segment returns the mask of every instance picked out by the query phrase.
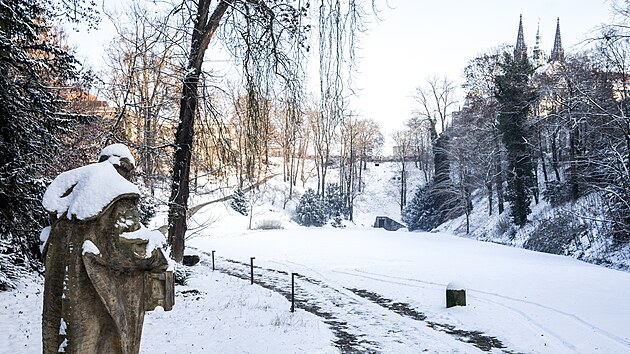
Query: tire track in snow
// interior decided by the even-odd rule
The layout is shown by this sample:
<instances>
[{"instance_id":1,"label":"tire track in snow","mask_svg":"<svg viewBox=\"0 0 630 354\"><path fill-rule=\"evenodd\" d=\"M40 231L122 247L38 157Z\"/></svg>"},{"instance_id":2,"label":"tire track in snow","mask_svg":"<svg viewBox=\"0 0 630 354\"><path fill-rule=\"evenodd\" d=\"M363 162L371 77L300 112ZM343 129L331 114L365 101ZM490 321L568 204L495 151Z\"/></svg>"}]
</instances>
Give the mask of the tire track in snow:
<instances>
[{"instance_id":1,"label":"tire track in snow","mask_svg":"<svg viewBox=\"0 0 630 354\"><path fill-rule=\"evenodd\" d=\"M366 335L341 317L325 308L310 292L305 289L305 283L296 284L296 308L304 310L322 318L324 323L328 325L336 338L332 343L343 353L377 353L381 352L380 346L374 341L366 339ZM284 271L254 266L255 272L254 283L267 289L278 293L291 301L289 273ZM222 260L221 266L214 266L217 271L245 280L250 280L250 265L243 262L221 257L214 257L218 260ZM208 259L209 253L197 250L205 256L201 263L205 266L212 267ZM306 285L311 284L317 285L316 281L307 281ZM297 275L297 279L306 280L305 276Z\"/></svg>"},{"instance_id":2,"label":"tire track in snow","mask_svg":"<svg viewBox=\"0 0 630 354\"><path fill-rule=\"evenodd\" d=\"M443 284L415 279L398 277L392 276L391 278L413 281L419 283L427 285L431 285L431 287L428 286L416 285L399 281L395 281L378 278L374 276L390 278L387 276L358 270L354 272L373 275L372 276L355 274L350 272L342 271L334 271L334 272L347 275L393 284L423 288L434 288L438 287L443 288L447 285ZM471 298L503 307L520 315L531 325L536 328L551 335L553 337L565 347L571 351L575 351L575 347L556 334L521 311L515 308L505 305L505 304L469 294L466 295Z\"/></svg>"},{"instance_id":3,"label":"tire track in snow","mask_svg":"<svg viewBox=\"0 0 630 354\"><path fill-rule=\"evenodd\" d=\"M408 304L400 302L394 302L393 300L385 298L376 293L361 289L351 288L349 290L361 297L365 298L376 303L381 306L391 310L400 315L406 317L419 321L425 322L429 328L448 334L463 342L472 344L476 347L484 351L490 351L494 349L502 350L505 353L516 353L508 349L500 340L495 337L489 336L479 331L470 331L458 329L454 325L445 324L427 320L427 316L423 313L416 310Z\"/></svg>"},{"instance_id":4,"label":"tire track in snow","mask_svg":"<svg viewBox=\"0 0 630 354\"><path fill-rule=\"evenodd\" d=\"M479 331L470 331L459 329L452 325L427 320L427 316L411 307L409 304L398 302L385 298L376 293L362 289L350 288L345 288L357 295L377 304L402 316L418 321L425 322L428 327L434 330L448 334L465 343L469 343L484 351L490 351L494 349L498 349L505 353L516 353L508 349L500 340L495 337L487 335ZM286 261L286 263L299 266L317 274L322 278L326 278L323 274L306 265L290 261ZM444 287L445 285L427 281L419 281L428 285ZM332 271L338 273L356 276L356 274L337 270ZM390 281L386 282L391 283L409 286L409 283ZM361 276L364 278L380 281L383 279ZM284 262L271 261L273 262L284 266Z\"/></svg>"},{"instance_id":5,"label":"tire track in snow","mask_svg":"<svg viewBox=\"0 0 630 354\"><path fill-rule=\"evenodd\" d=\"M415 330L427 327L459 341L473 346L482 351L500 350L506 353L515 353L506 348L500 340L477 331L467 331L459 329L452 325L426 321L426 316L403 303L394 303L377 294L360 289L350 289L332 286L325 282L302 274L295 274L298 281L296 287L296 307L312 313L322 318L331 329L336 338L333 344L344 353L373 353L391 350L392 345L414 352L426 351L426 332ZM254 265L256 284L283 295L290 301L290 273L283 271ZM221 267L215 267L219 271L246 280L250 280L250 264L221 257ZM207 257L202 262L208 267L207 253L199 251ZM382 338L384 342L380 343L372 337ZM378 298L383 301L374 301Z\"/></svg>"},{"instance_id":6,"label":"tire track in snow","mask_svg":"<svg viewBox=\"0 0 630 354\"><path fill-rule=\"evenodd\" d=\"M481 294L502 299L533 306L544 309L569 318L573 320L584 327L613 342L624 347L630 346L630 342L595 325L586 321L574 314L563 311L546 305L531 301L515 298L508 296L476 289L470 288L468 289L476 294ZM447 285L418 279L392 276L355 269L355 273L337 270L333 272L385 282L409 286L416 286L408 282L424 284L434 286L444 287ZM576 347L556 333L515 307L502 302L495 301L487 297L483 297L472 295L471 298L475 298L504 307L522 316L527 320L542 330L548 333L559 341L568 349L572 351L576 351ZM403 281L392 281L389 279L395 279Z\"/></svg>"}]
</instances>

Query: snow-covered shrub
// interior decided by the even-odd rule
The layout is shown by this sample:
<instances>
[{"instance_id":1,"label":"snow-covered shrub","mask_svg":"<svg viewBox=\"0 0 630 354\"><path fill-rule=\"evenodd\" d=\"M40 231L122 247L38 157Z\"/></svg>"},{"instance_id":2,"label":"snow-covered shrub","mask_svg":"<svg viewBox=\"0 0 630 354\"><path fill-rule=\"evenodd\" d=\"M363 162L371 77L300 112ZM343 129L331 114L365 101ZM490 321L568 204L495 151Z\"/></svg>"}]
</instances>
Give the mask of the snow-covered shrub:
<instances>
[{"instance_id":1,"label":"snow-covered shrub","mask_svg":"<svg viewBox=\"0 0 630 354\"><path fill-rule=\"evenodd\" d=\"M11 247L9 242L4 240L0 239L0 291L4 291L10 289L15 288L15 281L19 279L21 274L24 270L19 266L24 264L24 262L20 255Z\"/></svg>"},{"instance_id":2,"label":"snow-covered shrub","mask_svg":"<svg viewBox=\"0 0 630 354\"><path fill-rule=\"evenodd\" d=\"M335 227L336 228L345 228L345 226L341 217L340 216L336 216L338 217L333 218L333 221L331 221L331 226Z\"/></svg>"},{"instance_id":3,"label":"snow-covered shrub","mask_svg":"<svg viewBox=\"0 0 630 354\"><path fill-rule=\"evenodd\" d=\"M181 266L179 265L175 267L174 274L174 283L177 285L183 285L181 286L187 285L188 281L188 280L192 274L192 271L187 268L186 266Z\"/></svg>"},{"instance_id":4,"label":"snow-covered shrub","mask_svg":"<svg viewBox=\"0 0 630 354\"><path fill-rule=\"evenodd\" d=\"M504 213L498 216L497 219L494 230L495 235L500 238L506 235L509 239L513 239L516 234L517 229L513 222L508 213Z\"/></svg>"},{"instance_id":5,"label":"snow-covered shrub","mask_svg":"<svg viewBox=\"0 0 630 354\"><path fill-rule=\"evenodd\" d=\"M313 189L309 188L305 192L300 199L300 201L296 208L295 217L297 223L304 226L320 226L324 225L327 219L325 213L325 205Z\"/></svg>"},{"instance_id":6,"label":"snow-covered shrub","mask_svg":"<svg viewBox=\"0 0 630 354\"><path fill-rule=\"evenodd\" d=\"M401 219L407 226L410 231L419 230L424 230L428 231L438 226L442 222L440 212L435 205L435 200L431 192L431 185L428 184L417 189L413 197L401 212Z\"/></svg>"},{"instance_id":7,"label":"snow-covered shrub","mask_svg":"<svg viewBox=\"0 0 630 354\"><path fill-rule=\"evenodd\" d=\"M230 205L232 209L243 215L248 215L248 202L243 191L241 189L237 189L234 193L230 202Z\"/></svg>"},{"instance_id":8,"label":"snow-covered shrub","mask_svg":"<svg viewBox=\"0 0 630 354\"><path fill-rule=\"evenodd\" d=\"M276 219L265 219L257 222L256 227L256 229L265 230L270 230L283 229L281 221Z\"/></svg>"},{"instance_id":9,"label":"snow-covered shrub","mask_svg":"<svg viewBox=\"0 0 630 354\"><path fill-rule=\"evenodd\" d=\"M336 183L328 183L326 187L325 200L326 213L328 218L332 218L344 216L348 213L345 206L343 194L338 184Z\"/></svg>"},{"instance_id":10,"label":"snow-covered shrub","mask_svg":"<svg viewBox=\"0 0 630 354\"><path fill-rule=\"evenodd\" d=\"M149 223L151 219L155 216L157 207L159 205L159 201L155 197L148 195L143 194L140 199L138 205L140 221L144 226L149 227Z\"/></svg>"},{"instance_id":11,"label":"snow-covered shrub","mask_svg":"<svg viewBox=\"0 0 630 354\"><path fill-rule=\"evenodd\" d=\"M556 181L549 181L545 183L545 188L542 192L543 200L547 201L551 206L558 206L565 203L569 201L571 197L571 192L568 183L564 182Z\"/></svg>"},{"instance_id":12,"label":"snow-covered shrub","mask_svg":"<svg viewBox=\"0 0 630 354\"><path fill-rule=\"evenodd\" d=\"M529 237L523 245L525 249L542 252L556 254L563 254L572 241L578 241L587 231L587 226L581 223L571 214L565 211L557 210L548 217L541 220L532 231Z\"/></svg>"},{"instance_id":13,"label":"snow-covered shrub","mask_svg":"<svg viewBox=\"0 0 630 354\"><path fill-rule=\"evenodd\" d=\"M630 243L630 176L626 176L626 178L617 178L618 180L612 185L607 186L603 194L602 194L607 218L611 221L612 225L611 231L613 241L619 245Z\"/></svg>"}]
</instances>

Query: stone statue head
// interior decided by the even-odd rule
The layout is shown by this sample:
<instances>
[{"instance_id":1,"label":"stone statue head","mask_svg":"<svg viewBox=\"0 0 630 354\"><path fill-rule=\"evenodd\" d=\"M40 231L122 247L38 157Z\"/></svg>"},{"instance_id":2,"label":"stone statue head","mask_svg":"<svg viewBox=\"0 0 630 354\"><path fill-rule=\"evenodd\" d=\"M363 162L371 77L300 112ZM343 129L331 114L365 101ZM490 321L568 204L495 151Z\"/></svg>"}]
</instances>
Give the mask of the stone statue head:
<instances>
[{"instance_id":1,"label":"stone statue head","mask_svg":"<svg viewBox=\"0 0 630 354\"><path fill-rule=\"evenodd\" d=\"M100 151L98 162L109 161L116 169L118 173L126 179L131 180L133 176L133 171L135 167L135 160L127 147L123 144L116 143L107 146Z\"/></svg>"}]
</instances>

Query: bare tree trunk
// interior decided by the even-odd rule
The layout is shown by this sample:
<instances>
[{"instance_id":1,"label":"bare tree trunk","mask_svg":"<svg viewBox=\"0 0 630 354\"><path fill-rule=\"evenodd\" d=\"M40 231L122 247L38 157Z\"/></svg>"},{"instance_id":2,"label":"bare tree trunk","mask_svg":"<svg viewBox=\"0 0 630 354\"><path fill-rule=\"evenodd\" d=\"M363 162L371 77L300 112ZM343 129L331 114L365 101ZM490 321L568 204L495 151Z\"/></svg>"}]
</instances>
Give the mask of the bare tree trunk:
<instances>
[{"instance_id":1,"label":"bare tree trunk","mask_svg":"<svg viewBox=\"0 0 630 354\"><path fill-rule=\"evenodd\" d=\"M183 91L181 101L179 123L176 135L176 142L175 161L173 169L172 186L171 191L169 213L169 227L168 240L172 247L171 252L171 257L176 261L181 263L183 259L184 247L184 236L187 230L186 215L188 207L190 163L194 130L194 115L197 103L197 87L199 76L199 72L192 72L186 75L184 82Z\"/></svg>"},{"instance_id":2,"label":"bare tree trunk","mask_svg":"<svg viewBox=\"0 0 630 354\"><path fill-rule=\"evenodd\" d=\"M541 131L540 124L538 124L537 127L539 150L542 167L544 182L548 182L548 175L547 171L545 155L546 153L543 148L542 137Z\"/></svg>"},{"instance_id":3,"label":"bare tree trunk","mask_svg":"<svg viewBox=\"0 0 630 354\"><path fill-rule=\"evenodd\" d=\"M503 213L504 209L503 181L503 173L501 165L500 157L497 152L495 156L495 163L494 161L495 169L494 177L495 181L497 198L497 204L499 216Z\"/></svg>"},{"instance_id":4,"label":"bare tree trunk","mask_svg":"<svg viewBox=\"0 0 630 354\"><path fill-rule=\"evenodd\" d=\"M406 204L407 185L406 187L406 171L405 167L406 163L403 158L402 164L401 177L401 187L400 194L401 192L400 200L400 204L401 212Z\"/></svg>"},{"instance_id":5,"label":"bare tree trunk","mask_svg":"<svg viewBox=\"0 0 630 354\"><path fill-rule=\"evenodd\" d=\"M175 154L172 179L171 195L169 199L169 224L168 241L172 248L170 256L177 262L181 263L183 259L185 234L187 229L186 217L188 206L190 169L191 158L194 130L194 119L198 101L197 96L198 86L204 55L209 43L217 28L220 20L232 1L223 1L218 4L211 16L208 15L212 0L199 0L197 7L197 12L192 36L188 67L183 83L182 96L180 102L179 124L177 130L175 140Z\"/></svg>"},{"instance_id":6,"label":"bare tree trunk","mask_svg":"<svg viewBox=\"0 0 630 354\"><path fill-rule=\"evenodd\" d=\"M493 192L492 181L491 180L486 182L486 186L488 194L488 215L491 216L493 212L493 202L492 200L493 196Z\"/></svg>"},{"instance_id":7,"label":"bare tree trunk","mask_svg":"<svg viewBox=\"0 0 630 354\"><path fill-rule=\"evenodd\" d=\"M579 188L577 180L577 141L576 143L578 133L577 128L573 128L570 134L570 147L569 151L570 167L570 176L569 178L571 195L571 199L573 202L577 201L579 194Z\"/></svg>"},{"instance_id":8,"label":"bare tree trunk","mask_svg":"<svg viewBox=\"0 0 630 354\"><path fill-rule=\"evenodd\" d=\"M552 149L552 166L555 174L556 180L556 181L560 181L560 175L558 167L559 163L559 155L557 147L556 139L557 135L557 131L554 131L554 132L551 137L552 141L551 147Z\"/></svg>"}]
</instances>

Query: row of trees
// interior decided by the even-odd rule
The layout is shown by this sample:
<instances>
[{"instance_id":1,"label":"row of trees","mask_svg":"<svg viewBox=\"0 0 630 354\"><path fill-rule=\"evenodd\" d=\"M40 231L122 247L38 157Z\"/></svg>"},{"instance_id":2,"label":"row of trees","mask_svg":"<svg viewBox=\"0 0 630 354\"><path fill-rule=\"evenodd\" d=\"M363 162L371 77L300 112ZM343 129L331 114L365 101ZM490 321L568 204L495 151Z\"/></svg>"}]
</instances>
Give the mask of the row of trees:
<instances>
[{"instance_id":1,"label":"row of trees","mask_svg":"<svg viewBox=\"0 0 630 354\"><path fill-rule=\"evenodd\" d=\"M443 121L442 111L454 101L445 101L452 87L448 81L430 80L425 88L418 89L417 100L421 109L410 122L406 136L411 137L419 131L423 134L422 144L412 144L415 153L406 155L429 173L432 167L435 173L428 185L418 190L403 213L403 218L411 228L430 229L449 218L465 214L469 217L472 206L471 195L474 190L486 191L488 214L504 213L504 203L508 201L511 219L516 226L526 225L532 205L544 198L554 205L577 201L580 197L594 193L602 199L611 234L617 242L628 242L630 238L630 137L628 70L630 42L626 27L623 22L605 27L600 38L594 39L590 48L541 67L534 67L527 57L515 56L504 47L497 48L471 60L465 70L465 101L461 109ZM630 2L619 2L617 10L622 19L628 19ZM429 143L432 148L433 164L427 164L426 152ZM435 123L441 123L441 131L436 132Z\"/></svg>"},{"instance_id":2,"label":"row of trees","mask_svg":"<svg viewBox=\"0 0 630 354\"><path fill-rule=\"evenodd\" d=\"M192 33L205 33L200 39L190 38L185 28L203 25L199 22L189 23L174 10L158 17L137 3L117 23L118 35L109 52L111 82L105 87L111 101L116 102L113 134L116 141L124 141L139 150L143 162L139 171L150 188L159 180L172 180L169 241L177 245L173 251L179 255L185 226L182 217L185 213L190 182L195 187L199 177L237 172L239 188L258 180L265 174L271 156L282 156L284 176L291 196L299 177L303 183L312 173L306 168L305 159L315 157L319 197L324 198L328 170L335 154L343 170L339 181L350 211L353 199L362 189L362 166L379 149L383 141L378 125L373 120L357 119L347 110L343 97L348 94L346 63L352 62L355 34L361 31L360 24L365 13L360 3L346 4L342 1L321 1L317 12L321 79L321 97L317 100L307 98L303 90L305 54L309 47L308 3L277 1L270 5L253 1L235 1L212 5L207 2L192 10L203 15L198 21L205 21L205 27L196 28ZM181 87L177 78L197 71L201 53L196 41L207 47L216 35L224 48L220 53L234 59L243 71L239 81L231 80L228 85L221 85L211 72L202 71L187 80L197 89L184 94L195 98L177 101ZM191 47L182 48L180 42L192 41ZM173 175L168 178L168 167L174 165ZM196 51L195 58L185 55L190 50ZM192 118L184 110L194 110ZM179 128L172 137L175 124Z\"/></svg>"},{"instance_id":3,"label":"row of trees","mask_svg":"<svg viewBox=\"0 0 630 354\"><path fill-rule=\"evenodd\" d=\"M355 36L362 31L367 2L322 0L312 9L310 1L204 0L171 4L131 0L123 13L106 14L114 24L117 33L106 53L107 72L101 73L96 81L102 101L87 93L86 78L98 76L82 75L80 63L70 55L61 31L49 24L63 15L77 29L82 23L94 29L100 17L93 3L70 1L49 4L28 0L0 2L0 76L3 81L0 153L0 252L3 280L7 264L24 263L37 257L39 231L48 221L39 201L48 180L62 170L89 163L101 147L112 142L123 142L137 152L137 173L152 195L156 186L170 185L169 212L169 240L174 260L182 261L189 192L205 177L235 174L239 183L231 189L254 183L264 174L272 156L283 156L284 175L290 189L312 176L304 161L315 156L319 198L324 198L328 170L336 155L344 171L338 182L350 211L353 199L362 189L362 165L381 147L382 137L374 121L354 118L343 99L350 94L349 76L354 58ZM318 39L321 98L309 99L304 90L306 58L314 38ZM218 76L206 59L209 47L213 58L226 58L237 74L228 78Z\"/></svg>"}]
</instances>

